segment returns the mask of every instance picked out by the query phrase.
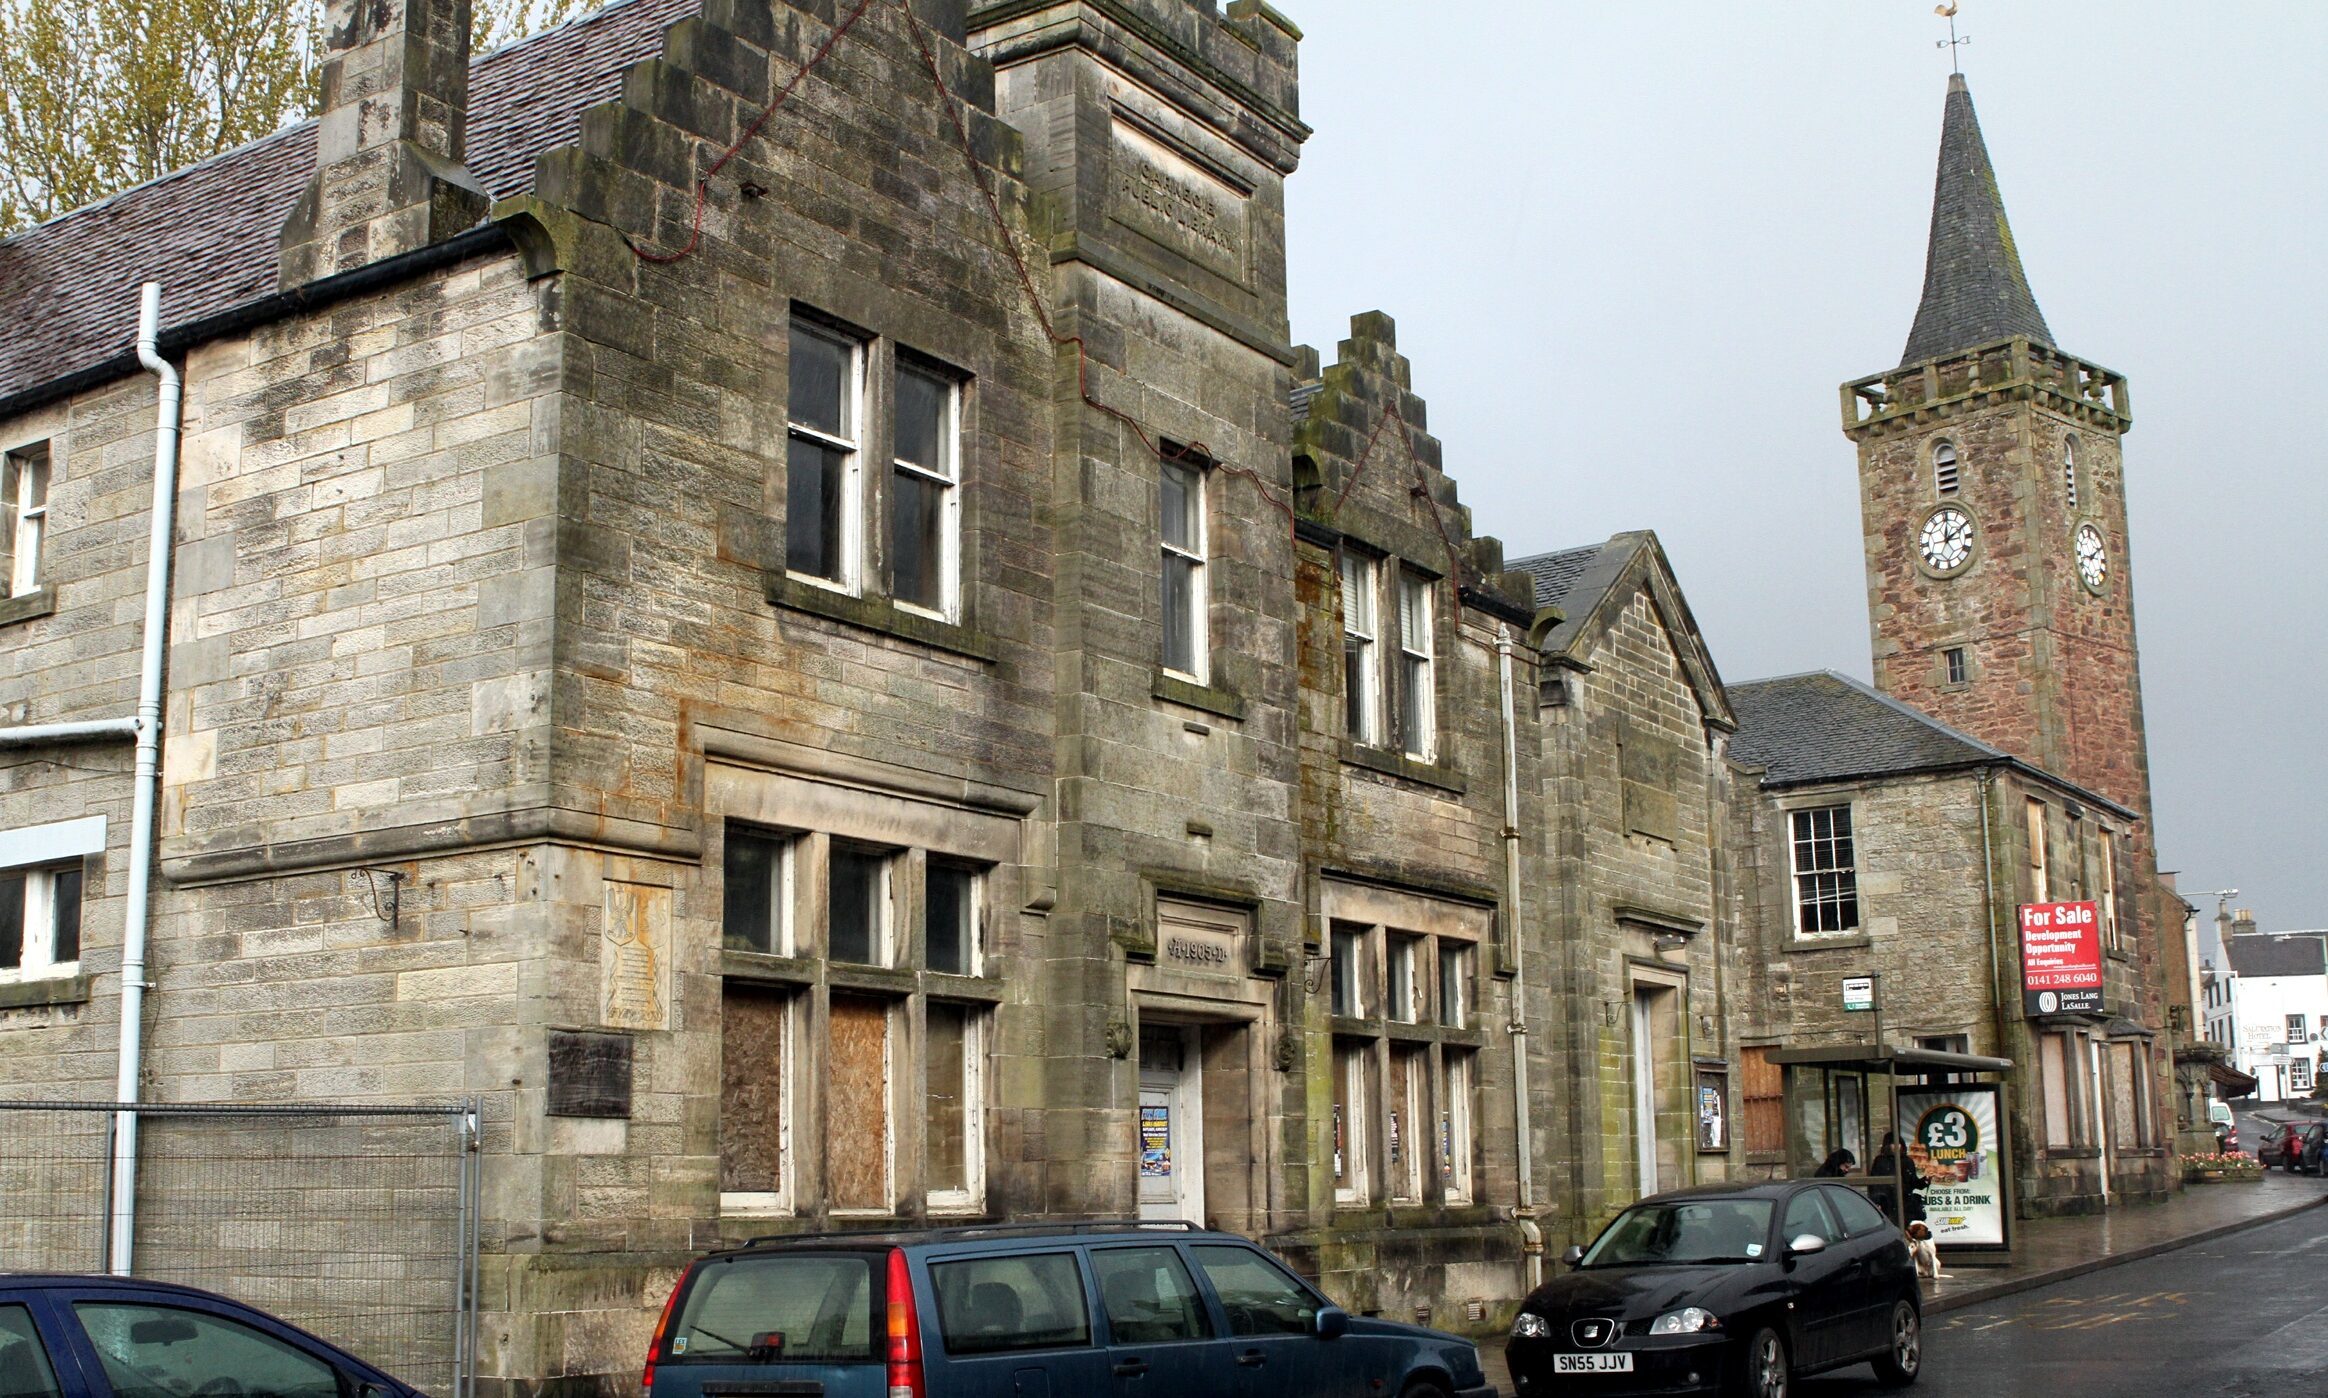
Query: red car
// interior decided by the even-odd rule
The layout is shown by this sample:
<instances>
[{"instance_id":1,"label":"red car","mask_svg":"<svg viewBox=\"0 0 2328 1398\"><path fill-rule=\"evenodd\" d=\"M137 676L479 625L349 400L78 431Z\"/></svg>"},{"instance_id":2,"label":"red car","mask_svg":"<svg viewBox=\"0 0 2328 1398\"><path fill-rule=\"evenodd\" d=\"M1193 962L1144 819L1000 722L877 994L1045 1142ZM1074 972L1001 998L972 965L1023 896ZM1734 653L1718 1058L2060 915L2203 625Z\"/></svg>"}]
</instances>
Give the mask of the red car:
<instances>
[{"instance_id":1,"label":"red car","mask_svg":"<svg viewBox=\"0 0 2328 1398\"><path fill-rule=\"evenodd\" d=\"M2256 1145L2255 1153L2262 1168L2267 1169L2275 1166L2292 1171L2295 1167L2295 1148L2300 1145L2300 1134L2285 1124L2271 1124L2263 1128Z\"/></svg>"}]
</instances>

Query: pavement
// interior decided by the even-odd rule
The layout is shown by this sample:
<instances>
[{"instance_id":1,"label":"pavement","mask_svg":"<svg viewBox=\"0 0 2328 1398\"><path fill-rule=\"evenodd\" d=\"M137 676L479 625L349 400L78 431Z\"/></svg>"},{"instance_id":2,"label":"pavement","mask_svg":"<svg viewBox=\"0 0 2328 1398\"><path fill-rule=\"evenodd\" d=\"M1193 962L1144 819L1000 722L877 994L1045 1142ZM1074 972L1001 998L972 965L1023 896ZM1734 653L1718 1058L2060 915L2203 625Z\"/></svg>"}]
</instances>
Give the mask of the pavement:
<instances>
[{"instance_id":1,"label":"pavement","mask_svg":"<svg viewBox=\"0 0 2328 1398\"><path fill-rule=\"evenodd\" d=\"M1976 1267L1943 1260L1949 1276L1924 1282L1924 1312L1928 1317L1971 1307L2203 1242L2251 1226L2293 1216L2328 1202L2328 1180L2268 1170L2259 1182L2194 1184L2163 1203L2131 1205L2099 1215L2016 1221L2012 1264ZM1501 1336L1479 1343L1483 1368L1502 1394L1513 1391Z\"/></svg>"}]
</instances>

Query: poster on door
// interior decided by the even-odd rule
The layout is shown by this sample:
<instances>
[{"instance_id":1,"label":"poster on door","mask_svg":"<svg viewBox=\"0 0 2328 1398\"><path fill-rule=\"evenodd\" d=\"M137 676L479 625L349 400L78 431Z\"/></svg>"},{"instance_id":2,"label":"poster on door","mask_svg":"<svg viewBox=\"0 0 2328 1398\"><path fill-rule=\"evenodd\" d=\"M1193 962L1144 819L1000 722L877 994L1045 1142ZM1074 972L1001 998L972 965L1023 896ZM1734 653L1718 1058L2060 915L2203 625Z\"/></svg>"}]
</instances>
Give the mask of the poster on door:
<instances>
[{"instance_id":1,"label":"poster on door","mask_svg":"<svg viewBox=\"0 0 2328 1398\"><path fill-rule=\"evenodd\" d=\"M1170 1106L1144 1104L1139 1108L1140 1176L1151 1178L1167 1178L1172 1174Z\"/></svg>"},{"instance_id":2,"label":"poster on door","mask_svg":"<svg viewBox=\"0 0 2328 1398\"><path fill-rule=\"evenodd\" d=\"M1992 1085L1956 1085L1897 1092L1898 1120L1906 1126L1907 1154L1916 1171L1929 1181L1923 1193L1925 1220L1939 1245L2000 1247L2005 1244L2004 1172L2008 1167L1999 1133L1996 1088Z\"/></svg>"}]
</instances>

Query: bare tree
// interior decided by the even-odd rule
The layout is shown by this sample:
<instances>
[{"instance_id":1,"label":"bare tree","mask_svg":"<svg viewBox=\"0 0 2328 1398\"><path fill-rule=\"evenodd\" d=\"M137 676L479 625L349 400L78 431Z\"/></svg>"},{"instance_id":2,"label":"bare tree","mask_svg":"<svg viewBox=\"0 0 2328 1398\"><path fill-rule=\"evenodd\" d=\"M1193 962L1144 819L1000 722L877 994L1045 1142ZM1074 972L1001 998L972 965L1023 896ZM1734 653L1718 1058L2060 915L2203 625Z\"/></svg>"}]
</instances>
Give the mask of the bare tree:
<instances>
[{"instance_id":1,"label":"bare tree","mask_svg":"<svg viewBox=\"0 0 2328 1398\"><path fill-rule=\"evenodd\" d=\"M0 237L258 138L313 113L323 20L322 0L0 0ZM564 21L590 7L589 0L475 0L471 41L476 54Z\"/></svg>"}]
</instances>

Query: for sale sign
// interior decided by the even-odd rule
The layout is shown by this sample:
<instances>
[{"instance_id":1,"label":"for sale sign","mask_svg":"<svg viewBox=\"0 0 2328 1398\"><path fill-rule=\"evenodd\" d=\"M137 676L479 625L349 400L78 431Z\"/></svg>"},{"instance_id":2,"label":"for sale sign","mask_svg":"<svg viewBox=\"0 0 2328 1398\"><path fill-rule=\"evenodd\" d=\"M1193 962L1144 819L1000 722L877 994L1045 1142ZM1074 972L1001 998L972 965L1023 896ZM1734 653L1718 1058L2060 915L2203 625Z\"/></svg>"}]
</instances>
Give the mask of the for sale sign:
<instances>
[{"instance_id":1,"label":"for sale sign","mask_svg":"<svg viewBox=\"0 0 2328 1398\"><path fill-rule=\"evenodd\" d=\"M2103 1007L2103 966L2097 905L2090 901L2023 904L2019 907L2024 985L2024 1012L2031 1016L2070 1012L2100 1012Z\"/></svg>"}]
</instances>

